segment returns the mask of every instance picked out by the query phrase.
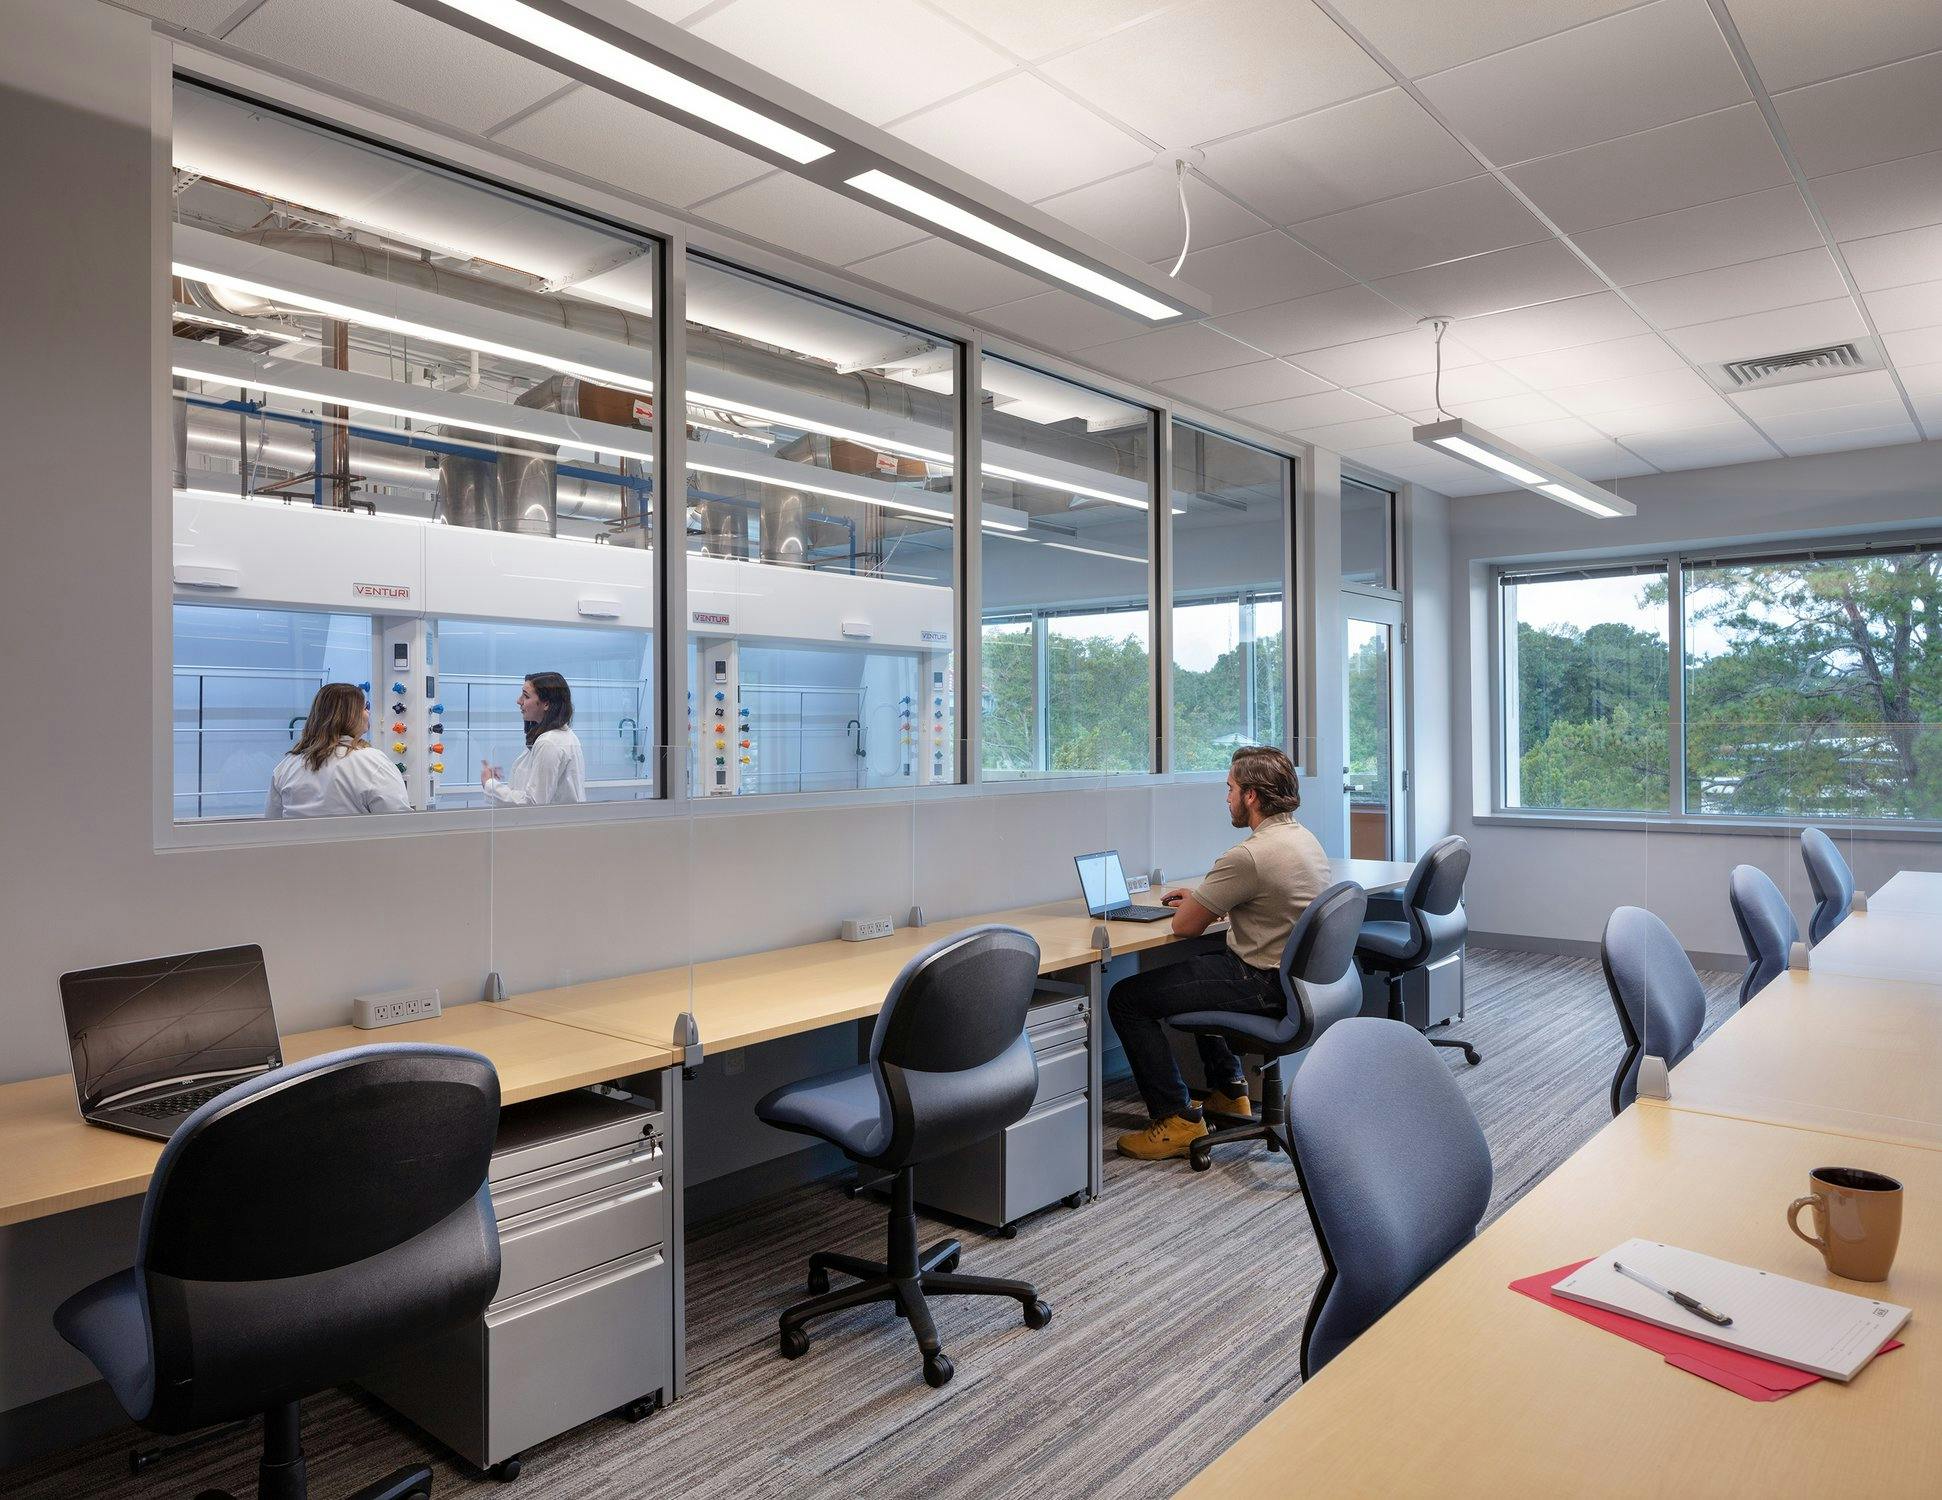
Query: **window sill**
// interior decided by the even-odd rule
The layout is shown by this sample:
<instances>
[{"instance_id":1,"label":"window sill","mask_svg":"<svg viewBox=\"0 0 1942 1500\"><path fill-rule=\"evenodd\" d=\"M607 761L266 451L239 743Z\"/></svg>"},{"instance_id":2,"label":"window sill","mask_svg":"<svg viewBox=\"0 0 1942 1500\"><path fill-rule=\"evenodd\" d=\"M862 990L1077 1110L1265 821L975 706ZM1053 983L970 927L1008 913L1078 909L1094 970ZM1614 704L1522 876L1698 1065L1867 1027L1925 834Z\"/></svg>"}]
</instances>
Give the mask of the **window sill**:
<instances>
[{"instance_id":1,"label":"window sill","mask_svg":"<svg viewBox=\"0 0 1942 1500\"><path fill-rule=\"evenodd\" d=\"M1797 835L1808 826L1820 827L1832 837L1861 838L1895 841L1935 841L1942 836L1942 825L1931 823L1899 823L1771 818L1687 817L1630 813L1601 814L1589 812L1547 811L1501 811L1473 814L1470 821L1477 826L1547 828L1675 835Z\"/></svg>"}]
</instances>

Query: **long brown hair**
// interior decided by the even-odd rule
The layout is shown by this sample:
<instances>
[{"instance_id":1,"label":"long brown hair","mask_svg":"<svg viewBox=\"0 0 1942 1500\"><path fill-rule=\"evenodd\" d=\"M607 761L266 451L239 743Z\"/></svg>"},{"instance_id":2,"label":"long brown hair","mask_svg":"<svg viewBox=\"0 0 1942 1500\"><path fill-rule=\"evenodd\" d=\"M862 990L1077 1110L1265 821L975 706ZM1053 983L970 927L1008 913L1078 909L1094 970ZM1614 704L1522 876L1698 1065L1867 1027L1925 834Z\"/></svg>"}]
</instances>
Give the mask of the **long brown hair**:
<instances>
[{"instance_id":1,"label":"long brown hair","mask_svg":"<svg viewBox=\"0 0 1942 1500\"><path fill-rule=\"evenodd\" d=\"M524 729L526 747L530 748L541 734L570 725L573 715L570 688L566 679L556 672L545 671L525 675L524 679L540 700L544 711L540 720L525 722Z\"/></svg>"},{"instance_id":2,"label":"long brown hair","mask_svg":"<svg viewBox=\"0 0 1942 1500\"><path fill-rule=\"evenodd\" d=\"M1300 796L1295 771L1288 756L1275 747L1251 746L1235 750L1231 758L1231 773L1236 783L1244 792L1249 789L1256 791L1260 812L1264 817L1294 812L1300 805Z\"/></svg>"},{"instance_id":3,"label":"long brown hair","mask_svg":"<svg viewBox=\"0 0 1942 1500\"><path fill-rule=\"evenodd\" d=\"M366 706L365 692L353 683L326 683L319 689L310 708L301 737L289 753L301 757L312 772L319 771L337 750L344 739L352 740L355 748L363 748L361 719Z\"/></svg>"}]
</instances>

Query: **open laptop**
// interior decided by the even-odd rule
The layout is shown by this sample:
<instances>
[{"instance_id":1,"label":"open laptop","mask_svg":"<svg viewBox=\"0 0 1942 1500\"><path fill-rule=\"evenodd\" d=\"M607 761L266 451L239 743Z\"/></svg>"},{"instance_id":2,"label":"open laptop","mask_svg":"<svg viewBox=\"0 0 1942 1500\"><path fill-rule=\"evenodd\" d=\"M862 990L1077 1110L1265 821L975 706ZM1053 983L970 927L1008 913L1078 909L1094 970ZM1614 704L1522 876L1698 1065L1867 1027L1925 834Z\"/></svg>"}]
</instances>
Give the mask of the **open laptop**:
<instances>
[{"instance_id":1,"label":"open laptop","mask_svg":"<svg viewBox=\"0 0 1942 1500\"><path fill-rule=\"evenodd\" d=\"M1175 910L1168 906L1131 905L1127 880L1116 849L1074 857L1089 915L1115 920L1150 922L1171 919Z\"/></svg>"},{"instance_id":2,"label":"open laptop","mask_svg":"<svg viewBox=\"0 0 1942 1500\"><path fill-rule=\"evenodd\" d=\"M74 971L61 976L61 988L80 1109L88 1123L165 1141L196 1107L241 1082L281 1066L282 1059L262 951L256 944Z\"/></svg>"}]
</instances>

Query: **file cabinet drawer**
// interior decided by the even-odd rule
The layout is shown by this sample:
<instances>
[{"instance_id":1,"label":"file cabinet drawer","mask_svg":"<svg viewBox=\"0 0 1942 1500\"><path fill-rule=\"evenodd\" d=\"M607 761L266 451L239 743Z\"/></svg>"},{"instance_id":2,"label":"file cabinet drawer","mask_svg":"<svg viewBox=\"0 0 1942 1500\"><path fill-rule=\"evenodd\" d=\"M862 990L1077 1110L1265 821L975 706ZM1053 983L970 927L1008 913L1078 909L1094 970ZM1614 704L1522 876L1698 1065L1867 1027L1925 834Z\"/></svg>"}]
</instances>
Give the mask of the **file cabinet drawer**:
<instances>
[{"instance_id":1,"label":"file cabinet drawer","mask_svg":"<svg viewBox=\"0 0 1942 1500\"><path fill-rule=\"evenodd\" d=\"M492 1183L492 1197L495 1213L502 1225L540 1208L601 1192L621 1193L637 1179L653 1178L663 1170L663 1151L659 1141L635 1140L599 1153Z\"/></svg>"},{"instance_id":2,"label":"file cabinet drawer","mask_svg":"<svg viewBox=\"0 0 1942 1500\"><path fill-rule=\"evenodd\" d=\"M500 1223L502 1271L495 1307L521 1294L664 1242L666 1235L666 1192L659 1170L621 1192L601 1191L537 1209Z\"/></svg>"}]
</instances>

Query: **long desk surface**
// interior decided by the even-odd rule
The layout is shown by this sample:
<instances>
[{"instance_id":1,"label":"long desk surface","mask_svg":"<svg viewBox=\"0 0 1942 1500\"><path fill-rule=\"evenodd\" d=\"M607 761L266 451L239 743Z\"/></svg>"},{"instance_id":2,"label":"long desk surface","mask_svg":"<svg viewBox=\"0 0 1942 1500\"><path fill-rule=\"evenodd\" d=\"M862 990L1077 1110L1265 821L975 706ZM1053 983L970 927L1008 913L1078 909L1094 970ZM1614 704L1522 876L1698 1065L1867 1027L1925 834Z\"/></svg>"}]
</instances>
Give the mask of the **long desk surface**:
<instances>
[{"instance_id":1,"label":"long desk surface","mask_svg":"<svg viewBox=\"0 0 1942 1500\"><path fill-rule=\"evenodd\" d=\"M1853 912L1811 950L1810 963L1813 972L1927 984L1942 983L1942 925L1934 913L1904 910L1874 910Z\"/></svg>"},{"instance_id":2,"label":"long desk surface","mask_svg":"<svg viewBox=\"0 0 1942 1500\"><path fill-rule=\"evenodd\" d=\"M1902 912L1942 914L1942 872L1910 870L1903 870L1896 873L1877 890L1868 894L1867 903L1870 912Z\"/></svg>"},{"instance_id":3,"label":"long desk surface","mask_svg":"<svg viewBox=\"0 0 1942 1500\"><path fill-rule=\"evenodd\" d=\"M1942 1336L1932 1324L1942 1305L1942 1153L1694 1112L1637 1108L1626 1111L1197 1477L1182 1494L1206 1498L1301 1491L1326 1496L1722 1496L1804 1494L1925 1497L1942 1494L1942 1447L1933 1428L1942 1403ZM1509 1282L1600 1253L1638 1234L1809 1281L1916 1307L1903 1347L1871 1364L1848 1387L1824 1381L1776 1403L1754 1403L1664 1363L1660 1356L1509 1290ZM1817 1253L1787 1230L1781 1217L1813 1168L1834 1163L1868 1167L1900 1178L1909 1189L1899 1255L1887 1283L1862 1285L1828 1277Z\"/></svg>"}]
</instances>

